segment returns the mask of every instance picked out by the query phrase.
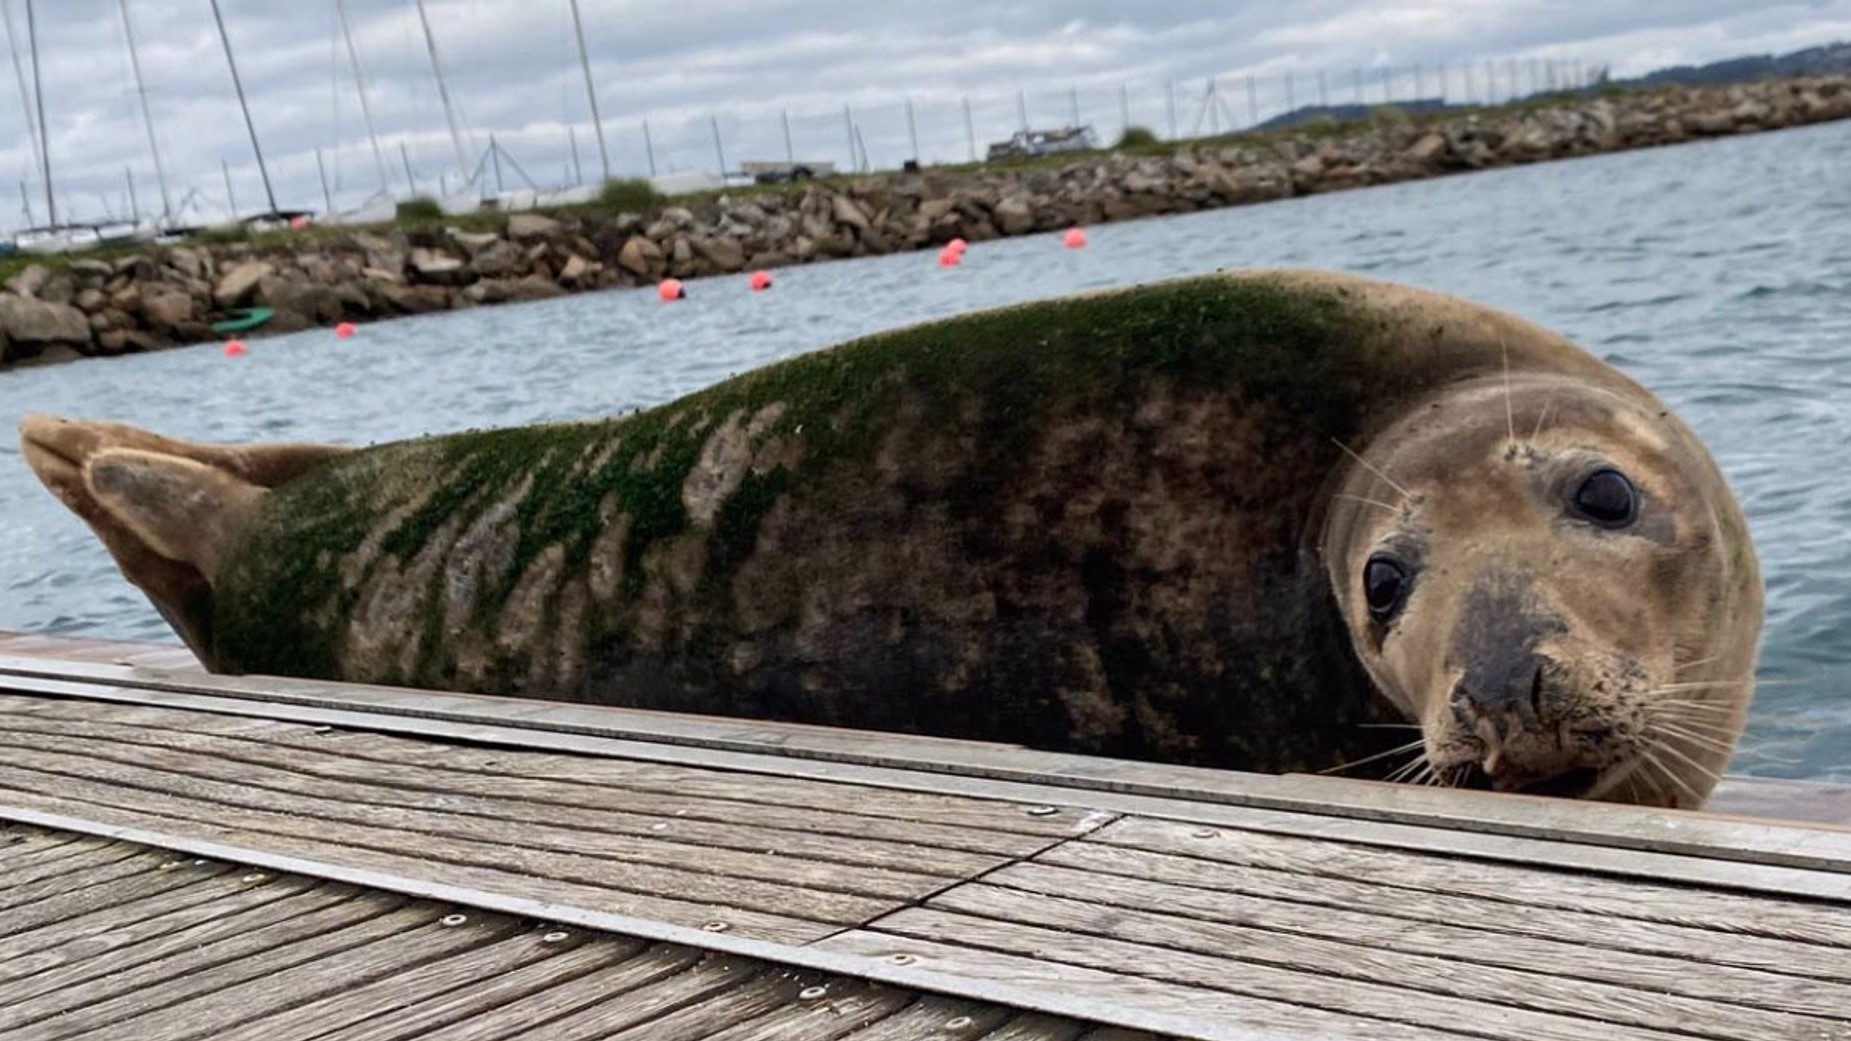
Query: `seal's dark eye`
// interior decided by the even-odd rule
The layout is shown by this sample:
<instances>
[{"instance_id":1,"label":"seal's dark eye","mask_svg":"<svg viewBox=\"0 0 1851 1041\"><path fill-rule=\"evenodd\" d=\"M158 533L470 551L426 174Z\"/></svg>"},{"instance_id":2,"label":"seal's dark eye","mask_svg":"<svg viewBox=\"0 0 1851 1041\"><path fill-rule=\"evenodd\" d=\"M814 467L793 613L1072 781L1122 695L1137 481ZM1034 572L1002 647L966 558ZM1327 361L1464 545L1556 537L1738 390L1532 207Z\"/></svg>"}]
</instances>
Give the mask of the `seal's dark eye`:
<instances>
[{"instance_id":1,"label":"seal's dark eye","mask_svg":"<svg viewBox=\"0 0 1851 1041\"><path fill-rule=\"evenodd\" d=\"M1624 527L1635 519L1637 512L1637 494L1631 482L1616 470L1602 469L1588 476L1574 493L1572 504L1575 513L1600 526L1612 528Z\"/></svg>"},{"instance_id":2,"label":"seal's dark eye","mask_svg":"<svg viewBox=\"0 0 1851 1041\"><path fill-rule=\"evenodd\" d=\"M1385 554L1376 554L1370 558L1366 564L1363 577L1365 597L1372 615L1379 621L1384 621L1393 615L1403 603L1408 582L1406 568L1399 560Z\"/></svg>"}]
</instances>

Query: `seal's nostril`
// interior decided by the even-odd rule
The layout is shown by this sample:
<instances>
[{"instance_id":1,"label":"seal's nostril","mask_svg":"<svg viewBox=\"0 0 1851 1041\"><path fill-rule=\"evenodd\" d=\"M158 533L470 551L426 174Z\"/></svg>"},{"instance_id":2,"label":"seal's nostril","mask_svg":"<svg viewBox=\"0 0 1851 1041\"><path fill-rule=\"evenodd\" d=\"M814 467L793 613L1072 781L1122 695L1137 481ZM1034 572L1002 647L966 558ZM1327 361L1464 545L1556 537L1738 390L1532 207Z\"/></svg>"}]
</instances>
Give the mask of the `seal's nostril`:
<instances>
[{"instance_id":1,"label":"seal's nostril","mask_svg":"<svg viewBox=\"0 0 1851 1041\"><path fill-rule=\"evenodd\" d=\"M1539 664L1535 670L1532 680L1529 697L1531 708L1539 719L1542 714L1542 707L1541 703L1543 683L1543 667Z\"/></svg>"}]
</instances>

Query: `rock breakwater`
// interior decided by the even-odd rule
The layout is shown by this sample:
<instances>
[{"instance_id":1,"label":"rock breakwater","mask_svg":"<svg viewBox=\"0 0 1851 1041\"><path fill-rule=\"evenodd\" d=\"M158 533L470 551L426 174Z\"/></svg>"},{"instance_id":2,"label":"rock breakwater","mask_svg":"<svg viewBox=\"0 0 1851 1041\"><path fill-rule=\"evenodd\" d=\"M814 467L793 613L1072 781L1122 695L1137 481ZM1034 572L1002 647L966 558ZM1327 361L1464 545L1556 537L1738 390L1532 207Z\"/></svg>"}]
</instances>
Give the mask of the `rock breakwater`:
<instances>
[{"instance_id":1,"label":"rock breakwater","mask_svg":"<svg viewBox=\"0 0 1851 1041\"><path fill-rule=\"evenodd\" d=\"M79 254L29 266L6 281L0 296L0 366L129 353L216 339L209 325L250 306L274 309L264 334L617 287L933 247L958 236L973 242L1117 220L1187 212L1448 174L1851 118L1851 77L1824 77L1557 99L1411 121L1388 109L1366 123L1312 126L1290 132L1183 142L1158 152L1092 152L1058 163L881 175L675 201L638 213L583 210L511 214L489 231L407 224L348 231L328 228L252 241L160 247L107 259Z\"/></svg>"}]
</instances>

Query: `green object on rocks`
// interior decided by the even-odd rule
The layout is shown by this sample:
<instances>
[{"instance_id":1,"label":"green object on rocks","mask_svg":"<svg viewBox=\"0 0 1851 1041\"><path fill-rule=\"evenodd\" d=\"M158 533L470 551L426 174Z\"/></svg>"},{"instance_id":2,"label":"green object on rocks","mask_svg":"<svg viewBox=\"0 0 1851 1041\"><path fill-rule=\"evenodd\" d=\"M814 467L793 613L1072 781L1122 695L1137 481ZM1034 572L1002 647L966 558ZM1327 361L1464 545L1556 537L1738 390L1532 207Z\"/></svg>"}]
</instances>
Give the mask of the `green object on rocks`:
<instances>
[{"instance_id":1,"label":"green object on rocks","mask_svg":"<svg viewBox=\"0 0 1851 1041\"><path fill-rule=\"evenodd\" d=\"M232 318L212 324L210 328L217 333L228 333L241 332L256 328L268 322L274 314L274 309L265 307L234 309Z\"/></svg>"}]
</instances>

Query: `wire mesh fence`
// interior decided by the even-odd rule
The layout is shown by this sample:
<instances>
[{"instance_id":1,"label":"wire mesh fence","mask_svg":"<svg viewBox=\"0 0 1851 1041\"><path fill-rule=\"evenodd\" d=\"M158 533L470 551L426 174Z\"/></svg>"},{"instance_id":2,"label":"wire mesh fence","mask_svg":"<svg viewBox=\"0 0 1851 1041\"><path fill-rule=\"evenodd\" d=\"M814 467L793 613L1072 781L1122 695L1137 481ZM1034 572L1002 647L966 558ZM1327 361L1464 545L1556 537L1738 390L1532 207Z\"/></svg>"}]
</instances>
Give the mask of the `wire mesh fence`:
<instances>
[{"instance_id":1,"label":"wire mesh fence","mask_svg":"<svg viewBox=\"0 0 1851 1041\"><path fill-rule=\"evenodd\" d=\"M805 165L818 173L898 168L910 161L926 166L979 162L1018 133L1088 127L1091 145L1110 148L1132 127L1142 128L1159 140L1178 141L1329 118L1356 118L1387 104L1418 112L1449 107L1504 104L1536 96L1591 88L1603 81L1605 69L1591 62L1531 58L1339 70L1284 70L1258 74L1169 81L1101 80L1060 88L969 94L941 91L873 104L846 103L836 110L794 109L769 103L702 115L690 113L607 126L617 173L629 176L692 174L739 176L743 167Z\"/></svg>"}]
</instances>

